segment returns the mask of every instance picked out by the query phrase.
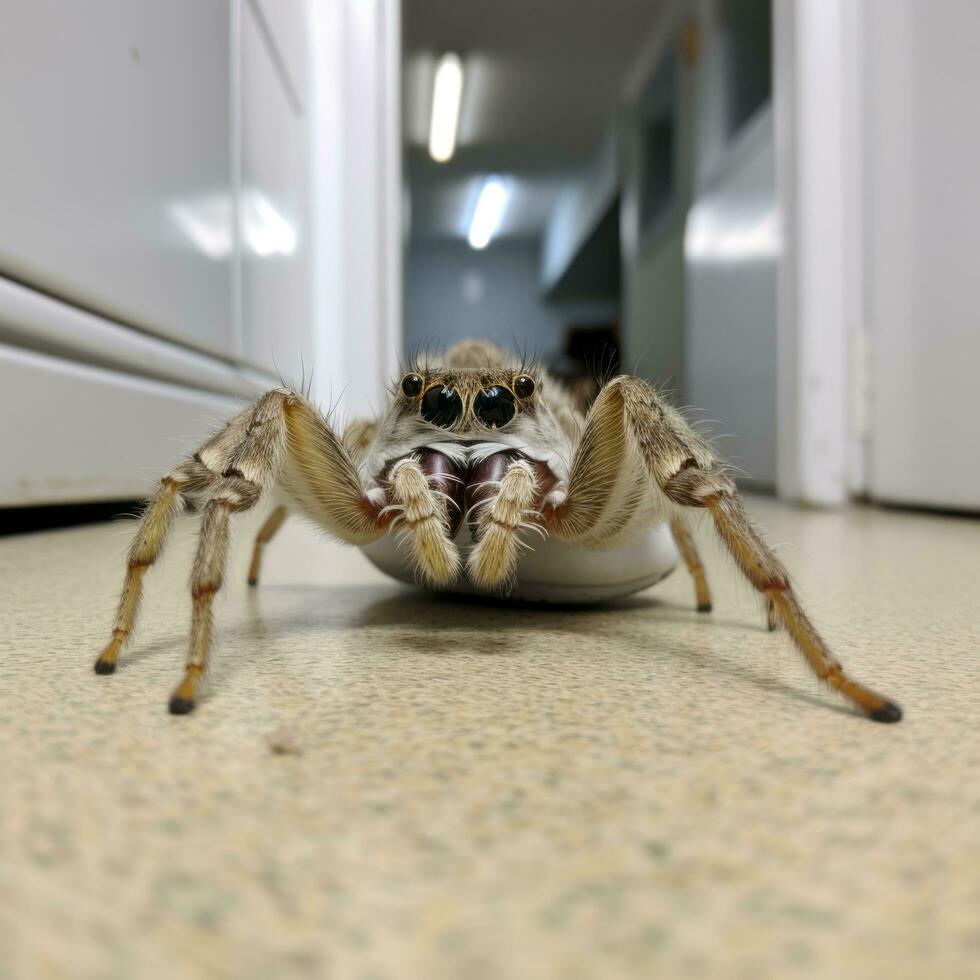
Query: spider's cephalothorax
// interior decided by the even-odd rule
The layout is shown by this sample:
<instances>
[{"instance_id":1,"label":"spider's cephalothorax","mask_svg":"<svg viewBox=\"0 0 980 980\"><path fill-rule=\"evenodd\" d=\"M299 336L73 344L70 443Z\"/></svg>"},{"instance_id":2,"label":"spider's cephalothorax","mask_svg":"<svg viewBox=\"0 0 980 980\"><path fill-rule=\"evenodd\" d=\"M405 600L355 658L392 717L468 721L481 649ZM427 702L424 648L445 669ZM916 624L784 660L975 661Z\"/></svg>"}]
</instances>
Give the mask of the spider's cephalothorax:
<instances>
[{"instance_id":1,"label":"spider's cephalothorax","mask_svg":"<svg viewBox=\"0 0 980 980\"><path fill-rule=\"evenodd\" d=\"M694 578L698 611L711 611L710 593L684 514L705 509L740 568L766 600L770 629L782 624L817 675L877 721L899 721L899 706L849 678L804 613L785 570L749 521L735 487L707 445L675 410L641 379L621 375L606 383L584 416L555 380L486 343L466 340L437 360L411 366L395 383L387 410L379 420L353 422L340 437L306 397L284 388L269 392L163 478L146 510L130 550L126 578L111 638L95 664L97 673L110 674L134 628L145 570L155 560L174 516L190 501L202 510L202 528L192 579L193 617L186 674L169 702L172 713L190 712L210 653L213 597L222 584L231 514L252 508L267 491L277 491L286 501L274 509L256 539L249 580L257 583L262 553L292 506L343 541L359 546L383 570L437 588L577 601L621 595L647 586L671 570L674 554L670 535Z\"/></svg>"}]
</instances>

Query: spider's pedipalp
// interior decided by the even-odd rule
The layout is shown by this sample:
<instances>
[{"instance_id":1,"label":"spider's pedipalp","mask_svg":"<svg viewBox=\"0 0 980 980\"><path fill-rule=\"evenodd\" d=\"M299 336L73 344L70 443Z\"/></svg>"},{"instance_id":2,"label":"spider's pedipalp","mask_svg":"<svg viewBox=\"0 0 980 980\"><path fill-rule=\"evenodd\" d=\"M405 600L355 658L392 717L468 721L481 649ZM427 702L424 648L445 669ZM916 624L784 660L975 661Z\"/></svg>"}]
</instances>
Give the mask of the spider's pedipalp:
<instances>
[{"instance_id":1,"label":"spider's pedipalp","mask_svg":"<svg viewBox=\"0 0 980 980\"><path fill-rule=\"evenodd\" d=\"M535 502L539 495L539 481L533 465L526 459L516 459L506 453L498 453L482 461L475 469L474 482L469 485L471 503L467 508L467 520L476 543L467 559L467 575L478 588L488 590L502 588L515 577L517 557L523 544L519 533L530 524L528 517L537 517Z\"/></svg>"},{"instance_id":2,"label":"spider's pedipalp","mask_svg":"<svg viewBox=\"0 0 980 980\"><path fill-rule=\"evenodd\" d=\"M395 522L404 535L411 552L413 562L424 581L436 587L446 586L456 578L460 567L459 553L448 532L456 516L450 513L448 494L433 489L418 457L413 455L397 461L392 467L388 476L392 501L390 507L396 511Z\"/></svg>"}]
</instances>

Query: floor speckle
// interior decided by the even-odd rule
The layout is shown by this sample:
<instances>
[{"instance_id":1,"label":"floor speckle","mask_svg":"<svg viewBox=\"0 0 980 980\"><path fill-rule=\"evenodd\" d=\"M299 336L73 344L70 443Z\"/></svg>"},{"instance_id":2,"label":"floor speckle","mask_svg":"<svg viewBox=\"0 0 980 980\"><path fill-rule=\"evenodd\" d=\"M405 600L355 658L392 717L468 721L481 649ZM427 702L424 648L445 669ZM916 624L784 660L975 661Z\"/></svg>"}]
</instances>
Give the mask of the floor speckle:
<instances>
[{"instance_id":1,"label":"floor speckle","mask_svg":"<svg viewBox=\"0 0 980 980\"><path fill-rule=\"evenodd\" d=\"M170 976L413 978L772 977L975 978L980 960L980 522L866 509L832 513L797 511L755 498L750 505L793 573L815 621L852 674L900 701L907 715L899 726L868 723L818 686L782 634L767 634L762 607L702 526L698 534L716 601L712 616L694 612L693 588L682 568L651 591L606 607L557 611L444 600L385 581L358 553L324 541L297 520L267 549L264 582L255 590L244 585L249 541L263 515L241 517L225 592L218 601L218 645L207 695L192 716L172 717L165 703L180 674L189 617L188 581L194 519L180 519L174 545L148 577L142 629L113 677L96 677L91 665L108 632L131 524L101 525L0 540L0 786L0 974L12 977L105 977Z\"/></svg>"}]
</instances>

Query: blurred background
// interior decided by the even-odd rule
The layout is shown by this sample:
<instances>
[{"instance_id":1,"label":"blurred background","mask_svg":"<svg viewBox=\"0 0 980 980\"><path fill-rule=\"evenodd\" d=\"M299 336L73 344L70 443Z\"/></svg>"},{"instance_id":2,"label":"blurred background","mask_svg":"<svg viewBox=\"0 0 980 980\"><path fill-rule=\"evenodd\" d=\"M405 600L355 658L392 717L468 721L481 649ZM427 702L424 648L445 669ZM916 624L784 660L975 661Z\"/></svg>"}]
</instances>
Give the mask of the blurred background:
<instances>
[{"instance_id":1,"label":"blurred background","mask_svg":"<svg viewBox=\"0 0 980 980\"><path fill-rule=\"evenodd\" d=\"M971 100L980 80L980 6L971 0L506 0L480 4L434 0L130 0L0 2L0 374L0 505L6 530L79 519L144 495L153 480L224 417L283 377L349 416L377 411L405 353L477 335L528 350L585 393L610 370L631 370L665 389L713 431L747 487L794 501L834 507L854 498L939 509L980 510L980 469L976 445L980 229L980 137Z\"/></svg>"}]
</instances>

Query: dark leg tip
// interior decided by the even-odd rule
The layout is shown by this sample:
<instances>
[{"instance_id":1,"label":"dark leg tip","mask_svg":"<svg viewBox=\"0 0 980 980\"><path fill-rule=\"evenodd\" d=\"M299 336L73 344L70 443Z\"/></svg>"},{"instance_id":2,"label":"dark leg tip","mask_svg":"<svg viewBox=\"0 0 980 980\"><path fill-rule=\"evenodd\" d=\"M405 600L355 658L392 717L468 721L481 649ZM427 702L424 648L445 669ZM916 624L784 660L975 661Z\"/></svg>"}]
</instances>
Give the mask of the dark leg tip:
<instances>
[{"instance_id":1,"label":"dark leg tip","mask_svg":"<svg viewBox=\"0 0 980 980\"><path fill-rule=\"evenodd\" d=\"M252 587L256 587L258 584L258 577L249 577L247 581L248 586Z\"/></svg>"},{"instance_id":2,"label":"dark leg tip","mask_svg":"<svg viewBox=\"0 0 980 980\"><path fill-rule=\"evenodd\" d=\"M884 706L869 713L869 717L876 722L887 723L894 723L899 722L902 718L902 710L898 705L892 702L886 702Z\"/></svg>"},{"instance_id":3,"label":"dark leg tip","mask_svg":"<svg viewBox=\"0 0 980 980\"><path fill-rule=\"evenodd\" d=\"M709 601L704 603L699 603L697 606L697 612L702 613L710 613L712 610L712 605Z\"/></svg>"},{"instance_id":4,"label":"dark leg tip","mask_svg":"<svg viewBox=\"0 0 980 980\"><path fill-rule=\"evenodd\" d=\"M94 670L96 674L103 675L109 675L115 672L116 668L116 662L102 659L100 658L94 663Z\"/></svg>"},{"instance_id":5,"label":"dark leg tip","mask_svg":"<svg viewBox=\"0 0 980 980\"><path fill-rule=\"evenodd\" d=\"M180 697L172 697L169 703L169 710L171 714L178 715L184 715L188 714L194 709L195 705L194 700Z\"/></svg>"}]
</instances>

